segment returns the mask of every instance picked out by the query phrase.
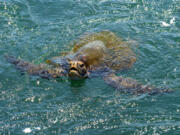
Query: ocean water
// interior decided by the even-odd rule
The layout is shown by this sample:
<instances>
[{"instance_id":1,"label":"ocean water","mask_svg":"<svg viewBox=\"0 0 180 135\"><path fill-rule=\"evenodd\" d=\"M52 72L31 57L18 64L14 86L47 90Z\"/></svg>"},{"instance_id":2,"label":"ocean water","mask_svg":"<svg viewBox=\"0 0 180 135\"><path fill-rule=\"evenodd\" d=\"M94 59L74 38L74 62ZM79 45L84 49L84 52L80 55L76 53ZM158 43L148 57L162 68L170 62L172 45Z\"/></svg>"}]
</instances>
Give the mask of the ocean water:
<instances>
[{"instance_id":1,"label":"ocean water","mask_svg":"<svg viewBox=\"0 0 180 135\"><path fill-rule=\"evenodd\" d=\"M180 0L0 0L0 135L56 135L141 135L170 135L180 135ZM74 86L71 85L68 79L47 80L27 75L23 75L4 59L4 54L10 54L36 64L42 63L48 58L59 55L60 52L66 51L72 41L77 39L85 33L97 32L104 30L108 30L113 32L125 40L137 41L138 45L137 53L138 59L132 68L126 72L118 73L120 75L131 77L145 84L153 85L157 87L168 87L175 91L168 93L153 95L144 94L140 95L124 94L116 90L105 84L101 78L88 79Z\"/></svg>"}]
</instances>

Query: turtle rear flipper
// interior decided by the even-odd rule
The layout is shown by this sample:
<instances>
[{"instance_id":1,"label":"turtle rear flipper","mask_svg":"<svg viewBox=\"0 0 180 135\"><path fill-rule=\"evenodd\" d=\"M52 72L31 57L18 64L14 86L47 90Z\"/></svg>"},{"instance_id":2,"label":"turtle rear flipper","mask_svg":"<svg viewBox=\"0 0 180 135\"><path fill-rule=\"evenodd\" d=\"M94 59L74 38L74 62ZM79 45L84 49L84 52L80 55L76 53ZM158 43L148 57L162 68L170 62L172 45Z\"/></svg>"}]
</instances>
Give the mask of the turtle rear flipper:
<instances>
[{"instance_id":1,"label":"turtle rear flipper","mask_svg":"<svg viewBox=\"0 0 180 135\"><path fill-rule=\"evenodd\" d=\"M162 93L168 93L173 91L167 88L155 88L152 86L147 86L137 82L137 81L130 78L124 78L120 76L116 76L115 74L110 74L104 77L104 81L109 85L114 88L122 91L122 92L135 94L139 95L137 94L142 94L147 93L151 95Z\"/></svg>"},{"instance_id":2,"label":"turtle rear flipper","mask_svg":"<svg viewBox=\"0 0 180 135\"><path fill-rule=\"evenodd\" d=\"M40 76L40 77L49 79L50 78L56 78L61 77L65 75L65 73L64 69L60 68L61 67L57 68L51 68L44 64L36 65L32 63L24 61L25 60L18 59L13 56L11 56L5 55L6 60L10 63L15 65L16 68L22 73L26 72L31 75Z\"/></svg>"}]
</instances>

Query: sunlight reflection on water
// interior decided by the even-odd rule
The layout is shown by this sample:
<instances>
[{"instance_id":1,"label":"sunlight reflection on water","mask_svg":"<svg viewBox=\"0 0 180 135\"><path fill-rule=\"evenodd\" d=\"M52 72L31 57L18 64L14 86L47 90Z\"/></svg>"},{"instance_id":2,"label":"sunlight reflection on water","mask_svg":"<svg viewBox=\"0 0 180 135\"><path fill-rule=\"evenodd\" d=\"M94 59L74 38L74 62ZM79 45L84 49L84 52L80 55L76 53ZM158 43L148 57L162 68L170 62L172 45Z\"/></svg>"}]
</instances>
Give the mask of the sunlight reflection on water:
<instances>
[{"instance_id":1,"label":"sunlight reflection on water","mask_svg":"<svg viewBox=\"0 0 180 135\"><path fill-rule=\"evenodd\" d=\"M90 0L86 1L80 0L73 1L57 0L53 1L35 0L30 1L22 0L15 1L11 0L7 1L0 1L0 59L0 71L1 75L0 80L0 115L1 119L0 126L0 132L3 134L45 134L49 135L54 134L136 134L180 134L180 128L179 117L180 109L179 102L180 74L179 69L180 63L179 36L179 0L163 0L158 1L154 0ZM12 65L7 63L4 59L4 53L12 54L18 57L37 64L43 63L45 59L58 55L64 51L69 51L71 42L86 33L96 32L103 30L109 30L114 32L126 40L131 39L138 42L138 60L132 69L126 72L119 73L119 75L129 76L142 82L159 86L168 86L178 90L174 93L150 96L145 94L140 96L134 95L123 94L109 87L99 78L89 79L80 87L72 88L68 79L60 80L47 80L29 77L28 75L22 76Z\"/></svg>"}]
</instances>

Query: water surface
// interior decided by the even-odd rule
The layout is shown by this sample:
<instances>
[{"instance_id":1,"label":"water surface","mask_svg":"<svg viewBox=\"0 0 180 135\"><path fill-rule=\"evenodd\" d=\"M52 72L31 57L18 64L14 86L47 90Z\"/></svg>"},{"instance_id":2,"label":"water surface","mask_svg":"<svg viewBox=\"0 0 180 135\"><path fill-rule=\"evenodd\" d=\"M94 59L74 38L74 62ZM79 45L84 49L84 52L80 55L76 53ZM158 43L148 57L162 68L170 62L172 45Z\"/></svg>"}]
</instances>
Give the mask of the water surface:
<instances>
[{"instance_id":1,"label":"water surface","mask_svg":"<svg viewBox=\"0 0 180 135\"><path fill-rule=\"evenodd\" d=\"M143 135L147 134L151 135L168 134L180 134L180 68L180 0L0 0L0 134L5 135L21 135L28 134L49 135L60 134L65 135L69 134L86 135L132 134L137 135ZM86 33L96 32L104 30L108 30L114 32L125 40L133 40L139 43L137 51L138 60L134 66L128 71L117 74L131 77L145 84L154 85L158 87L168 87L174 90L174 92L151 96L147 95L138 95L123 94L106 85L101 78L87 79L84 83L80 83L75 86L71 86L68 79L51 80L47 80L36 77L31 77L27 75L22 75L10 64L6 62L3 56L6 53L13 55L36 64L42 63L48 58L59 55L60 52L68 50L68 47L71 42Z\"/></svg>"}]
</instances>

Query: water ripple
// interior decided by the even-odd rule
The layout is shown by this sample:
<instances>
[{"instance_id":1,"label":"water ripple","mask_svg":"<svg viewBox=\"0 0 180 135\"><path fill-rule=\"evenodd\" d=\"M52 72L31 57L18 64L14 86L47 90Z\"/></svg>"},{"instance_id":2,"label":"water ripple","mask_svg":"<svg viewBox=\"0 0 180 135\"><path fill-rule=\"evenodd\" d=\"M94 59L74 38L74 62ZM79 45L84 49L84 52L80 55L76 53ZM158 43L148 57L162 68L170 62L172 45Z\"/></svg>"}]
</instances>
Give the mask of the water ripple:
<instances>
[{"instance_id":1,"label":"water ripple","mask_svg":"<svg viewBox=\"0 0 180 135\"><path fill-rule=\"evenodd\" d=\"M180 110L179 100L180 62L180 47L179 49L180 37L179 31L180 25L180 15L179 0L81 0L8 0L4 1L0 0L0 79L0 134L48 134L131 134L137 135L142 134L180 134L179 114ZM144 95L133 95L123 94L107 86L100 78L90 79L85 82L83 86L79 87L71 87L68 79L60 80L46 80L26 75L22 75L10 64L5 61L4 57L4 53L12 54L19 57L37 64L42 63L48 58L59 55L60 52L67 51L71 48L70 43L85 33L97 32L102 30L109 30L114 32L126 40L131 39L139 43L137 52L138 60L134 67L128 71L119 74L132 77L144 83L159 86L167 86L176 90L172 93L152 96Z\"/></svg>"}]
</instances>

